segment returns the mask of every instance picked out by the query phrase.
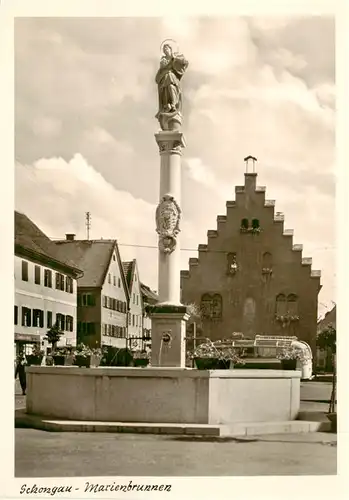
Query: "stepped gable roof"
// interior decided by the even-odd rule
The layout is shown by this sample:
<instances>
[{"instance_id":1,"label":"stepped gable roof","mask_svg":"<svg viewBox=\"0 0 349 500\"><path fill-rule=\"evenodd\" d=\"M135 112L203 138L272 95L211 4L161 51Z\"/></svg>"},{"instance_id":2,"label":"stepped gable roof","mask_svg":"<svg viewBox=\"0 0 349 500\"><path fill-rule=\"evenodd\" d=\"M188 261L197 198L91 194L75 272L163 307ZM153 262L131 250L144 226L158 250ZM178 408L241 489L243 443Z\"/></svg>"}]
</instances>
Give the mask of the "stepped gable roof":
<instances>
[{"instance_id":1,"label":"stepped gable roof","mask_svg":"<svg viewBox=\"0 0 349 500\"><path fill-rule=\"evenodd\" d=\"M77 274L81 274L81 271L74 261L72 261L66 256L59 253L55 244L45 233L24 214L17 211L15 211L15 253L18 254L25 255L28 257L44 259L49 265L67 268L73 275Z\"/></svg>"},{"instance_id":2,"label":"stepped gable roof","mask_svg":"<svg viewBox=\"0 0 349 500\"><path fill-rule=\"evenodd\" d=\"M60 254L64 255L72 261L83 270L84 274L78 283L78 287L102 287L107 273L114 249L118 253L117 240L63 240L55 242Z\"/></svg>"}]
</instances>

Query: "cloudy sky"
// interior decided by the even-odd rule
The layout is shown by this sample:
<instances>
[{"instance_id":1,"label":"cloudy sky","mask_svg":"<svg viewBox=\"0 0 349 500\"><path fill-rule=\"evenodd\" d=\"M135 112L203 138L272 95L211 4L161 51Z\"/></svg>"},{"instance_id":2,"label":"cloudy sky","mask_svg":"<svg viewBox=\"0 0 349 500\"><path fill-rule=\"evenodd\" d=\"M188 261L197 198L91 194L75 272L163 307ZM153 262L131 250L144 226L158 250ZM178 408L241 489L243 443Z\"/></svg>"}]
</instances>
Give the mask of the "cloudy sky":
<instances>
[{"instance_id":1,"label":"cloudy sky","mask_svg":"<svg viewBox=\"0 0 349 500\"><path fill-rule=\"evenodd\" d=\"M85 212L90 210L92 217L91 238L118 238L122 259L138 258L142 281L157 289L157 249L131 245L157 246L154 217L159 187L159 155L153 134L159 130L156 120L157 94L154 78L158 65L161 40L171 37L177 40L190 65L183 81L184 103L184 131L187 143L183 158L182 199L183 220L181 241L182 249L196 249L199 243L206 243L207 229L216 229L216 215L225 213L225 200L234 199L234 186L244 183L244 156L251 154L258 158L258 184L267 186L267 199L276 199L276 210L285 212L285 229L294 229L294 243L304 244L303 257L313 257L313 268L322 270L323 288L319 296L321 313L335 301L335 254L334 247L335 173L334 169L335 115L334 20L329 17L236 17L226 18L22 18L15 21L15 47L16 209L25 213L51 238L64 238L65 233L74 232L78 238L85 238ZM187 269L189 257L197 255L195 251L182 250L182 269Z\"/></svg>"}]
</instances>

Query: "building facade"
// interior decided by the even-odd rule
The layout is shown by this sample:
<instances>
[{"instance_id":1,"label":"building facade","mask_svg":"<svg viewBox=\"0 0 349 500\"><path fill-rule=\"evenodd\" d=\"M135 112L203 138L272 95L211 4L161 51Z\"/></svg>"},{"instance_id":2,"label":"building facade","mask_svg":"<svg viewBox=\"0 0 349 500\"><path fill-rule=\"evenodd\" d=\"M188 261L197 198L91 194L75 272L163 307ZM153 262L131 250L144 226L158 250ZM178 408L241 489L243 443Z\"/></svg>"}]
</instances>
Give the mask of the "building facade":
<instances>
[{"instance_id":1,"label":"building facade","mask_svg":"<svg viewBox=\"0 0 349 500\"><path fill-rule=\"evenodd\" d=\"M217 229L207 231L207 244L200 244L198 248L198 258L189 258L189 270L181 271L181 299L184 304L195 303L201 309L201 335L216 340L228 337L234 332L242 332L245 337L254 338L256 334L281 335L295 335L309 344L315 354L316 350L317 308L321 273L311 269L312 260L302 256L302 245L293 244L293 231L284 229L284 215L275 211L275 201L265 199L265 187L256 186L257 173L245 173L245 186L237 186L235 201L226 201L227 214L217 216Z\"/></svg>"},{"instance_id":2,"label":"building facade","mask_svg":"<svg viewBox=\"0 0 349 500\"><path fill-rule=\"evenodd\" d=\"M15 212L15 244L14 267L15 291L14 316L14 337L16 354L20 351L30 354L33 344L39 344L43 350L47 350L48 345L44 338L51 327L57 323L63 334L58 345L76 345L77 317L77 277L81 276L82 272L70 262L58 256L55 245L29 218L19 212Z\"/></svg>"},{"instance_id":3,"label":"building facade","mask_svg":"<svg viewBox=\"0 0 349 500\"><path fill-rule=\"evenodd\" d=\"M136 259L131 260L133 261L123 262L123 268L129 292L129 303L128 326L128 332L130 340L130 346L132 350L138 350L142 349L143 323L143 311L144 311L142 294L141 289L141 284Z\"/></svg>"},{"instance_id":4,"label":"building facade","mask_svg":"<svg viewBox=\"0 0 349 500\"><path fill-rule=\"evenodd\" d=\"M78 280L77 303L77 331L78 341L93 347L110 346L120 348L125 348L127 344L128 332L128 325L127 321L128 313L129 293L122 267L118 246L116 240L76 240L74 235L69 234L64 241L55 242L61 253L74 262L85 272L82 278Z\"/></svg>"}]
</instances>

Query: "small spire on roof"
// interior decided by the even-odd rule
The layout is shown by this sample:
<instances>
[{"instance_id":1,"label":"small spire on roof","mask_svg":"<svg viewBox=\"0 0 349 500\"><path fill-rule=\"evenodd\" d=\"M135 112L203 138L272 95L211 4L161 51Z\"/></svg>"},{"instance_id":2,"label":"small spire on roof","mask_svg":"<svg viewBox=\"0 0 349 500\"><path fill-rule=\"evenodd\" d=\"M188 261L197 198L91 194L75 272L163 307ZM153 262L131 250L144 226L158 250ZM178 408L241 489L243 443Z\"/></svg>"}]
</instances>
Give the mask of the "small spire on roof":
<instances>
[{"instance_id":1,"label":"small spire on roof","mask_svg":"<svg viewBox=\"0 0 349 500\"><path fill-rule=\"evenodd\" d=\"M252 162L252 173L255 173L255 162L257 162L257 158L250 155L244 158L244 159L246 166L246 173L250 173L249 170L249 166Z\"/></svg>"}]
</instances>

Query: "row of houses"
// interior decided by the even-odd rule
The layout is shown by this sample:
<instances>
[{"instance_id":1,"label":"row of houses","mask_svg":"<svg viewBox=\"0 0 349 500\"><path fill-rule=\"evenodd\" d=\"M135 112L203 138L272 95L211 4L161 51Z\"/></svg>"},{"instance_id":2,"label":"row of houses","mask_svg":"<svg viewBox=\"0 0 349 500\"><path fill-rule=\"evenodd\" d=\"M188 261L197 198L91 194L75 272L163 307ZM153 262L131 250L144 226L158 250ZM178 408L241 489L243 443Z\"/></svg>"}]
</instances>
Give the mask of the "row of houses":
<instances>
[{"instance_id":1,"label":"row of houses","mask_svg":"<svg viewBox=\"0 0 349 500\"><path fill-rule=\"evenodd\" d=\"M146 305L156 303L158 298L155 292L141 282L136 259L123 263L116 240L77 240L73 234L67 234L65 240L53 241L46 235L24 214L15 211L15 303L14 307L15 343L15 352L23 351L29 353L34 344L40 344L43 349L47 351L48 345L44 338L49 328L57 323L63 335L59 344L74 346L78 343L82 342L92 347L109 346L122 348L129 347L135 351L144 347L151 337L151 322L146 312Z\"/></svg>"}]
</instances>

